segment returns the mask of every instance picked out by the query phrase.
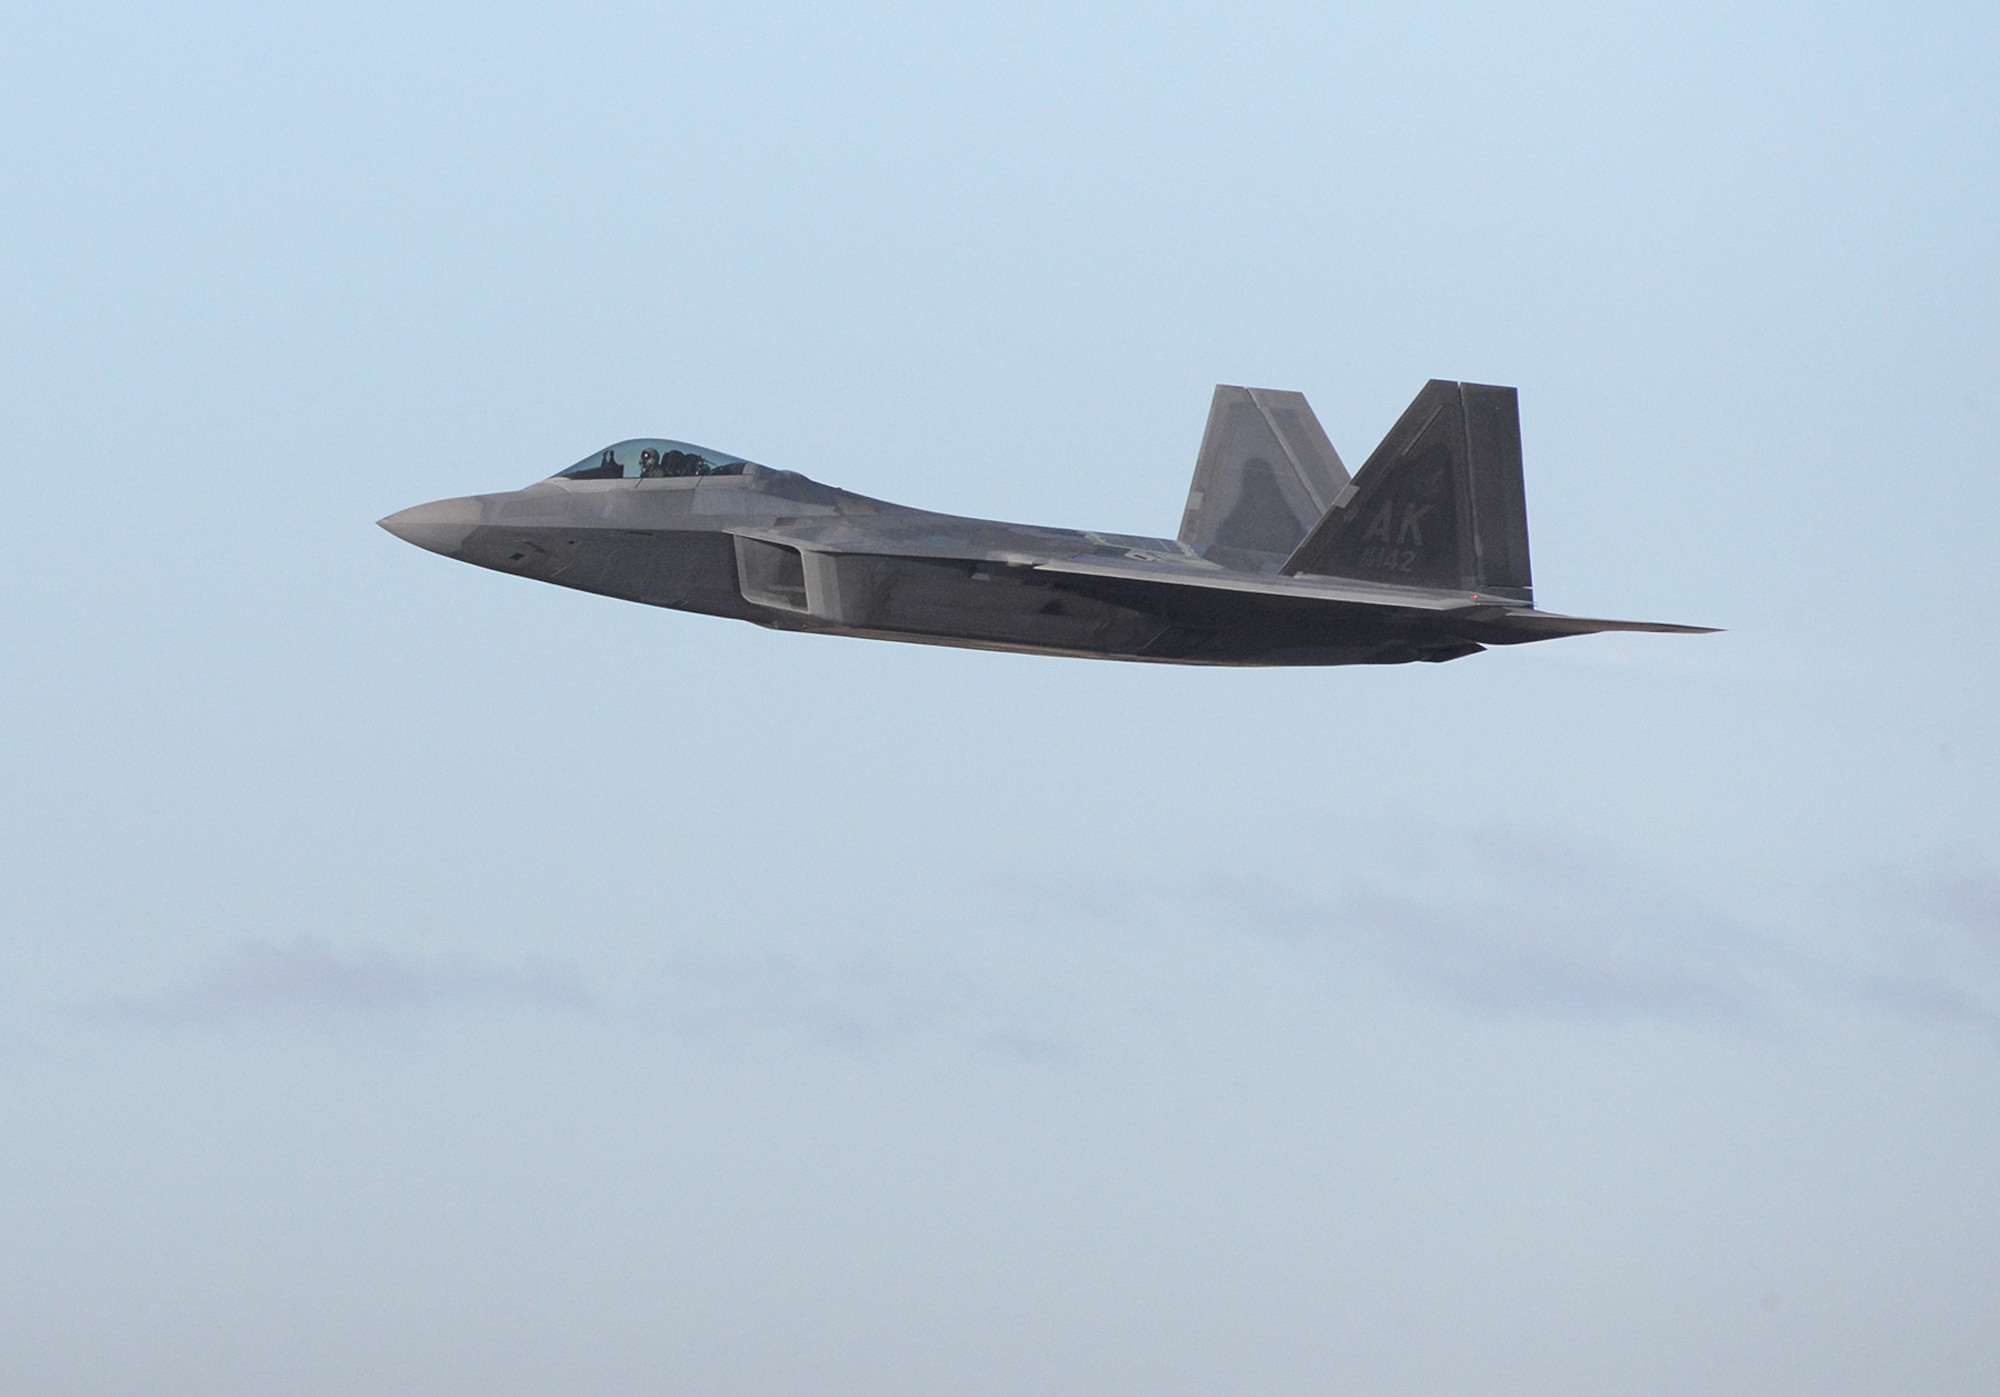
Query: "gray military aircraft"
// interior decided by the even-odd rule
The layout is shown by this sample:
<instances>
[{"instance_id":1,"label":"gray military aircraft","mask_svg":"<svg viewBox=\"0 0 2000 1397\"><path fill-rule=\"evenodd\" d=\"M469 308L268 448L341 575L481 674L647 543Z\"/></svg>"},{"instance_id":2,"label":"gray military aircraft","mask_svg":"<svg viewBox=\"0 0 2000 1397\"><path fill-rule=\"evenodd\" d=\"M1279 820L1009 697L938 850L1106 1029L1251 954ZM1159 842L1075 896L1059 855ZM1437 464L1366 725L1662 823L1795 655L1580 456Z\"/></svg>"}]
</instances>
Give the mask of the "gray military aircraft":
<instances>
[{"instance_id":1,"label":"gray military aircraft","mask_svg":"<svg viewBox=\"0 0 2000 1397\"><path fill-rule=\"evenodd\" d=\"M624 440L527 489L426 503L383 518L381 527L412 544L487 568L648 604L750 621L771 628L1042 654L1188 664L1248 666L1372 664L1452 660L1494 646L1606 631L1701 632L1710 628L1561 616L1533 608L1516 390L1432 380L1352 478L1301 393L1217 386L1179 534L1172 540L1038 527L960 517L887 503L681 441Z\"/></svg>"}]
</instances>

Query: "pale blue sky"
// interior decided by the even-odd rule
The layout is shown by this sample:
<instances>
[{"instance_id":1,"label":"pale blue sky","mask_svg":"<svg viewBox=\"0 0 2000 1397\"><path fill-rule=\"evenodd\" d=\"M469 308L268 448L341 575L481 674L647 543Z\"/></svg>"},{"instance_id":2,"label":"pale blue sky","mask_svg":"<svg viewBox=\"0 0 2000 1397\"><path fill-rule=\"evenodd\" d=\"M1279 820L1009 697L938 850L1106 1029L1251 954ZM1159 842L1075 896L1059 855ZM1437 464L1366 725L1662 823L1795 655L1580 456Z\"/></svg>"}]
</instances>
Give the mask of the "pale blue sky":
<instances>
[{"instance_id":1,"label":"pale blue sky","mask_svg":"<svg viewBox=\"0 0 2000 1397\"><path fill-rule=\"evenodd\" d=\"M2000 18L1980 7L1144 8L471 8L14 6L0 65L0 426L12 514L0 675L0 1389L57 1394L1978 1393L2000 1387L2000 741L1993 724L2000 583ZM881 497L973 514L1154 534L1174 530L1214 382L1301 389L1352 463L1433 375L1520 386L1538 600L1556 610L1726 626L1718 637L1596 637L1401 669L1251 673L1093 664L769 634L454 567L372 526L418 500L517 486L637 434L689 439Z\"/></svg>"}]
</instances>

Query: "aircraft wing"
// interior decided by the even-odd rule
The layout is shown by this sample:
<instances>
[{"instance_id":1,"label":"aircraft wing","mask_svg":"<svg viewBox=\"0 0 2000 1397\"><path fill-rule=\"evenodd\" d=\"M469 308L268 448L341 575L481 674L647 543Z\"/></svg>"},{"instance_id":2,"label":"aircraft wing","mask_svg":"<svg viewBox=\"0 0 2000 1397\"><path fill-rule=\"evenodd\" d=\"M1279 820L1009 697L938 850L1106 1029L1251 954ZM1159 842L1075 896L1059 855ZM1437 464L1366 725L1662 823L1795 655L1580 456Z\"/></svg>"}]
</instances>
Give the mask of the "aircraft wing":
<instances>
[{"instance_id":1,"label":"aircraft wing","mask_svg":"<svg viewBox=\"0 0 2000 1397\"><path fill-rule=\"evenodd\" d=\"M1291 577L1247 574L1152 561L1070 558L1037 563L1034 571L1306 600L1437 614L1439 620L1493 629L1492 640L1501 641L1501 633L1524 640L1609 632L1715 633L1718 628L1662 623L1567 616L1512 604L1497 604L1473 594L1454 594L1321 577Z\"/></svg>"},{"instance_id":2,"label":"aircraft wing","mask_svg":"<svg viewBox=\"0 0 2000 1397\"><path fill-rule=\"evenodd\" d=\"M1400 614L1404 622L1431 626L1486 643L1508 644L1553 637L1615 631L1706 633L1715 628L1566 616L1484 598L1476 593L1405 587L1329 576L1257 574L1234 571L1201 561L1130 550L1119 556L1099 552L1054 556L1032 550L1034 540L1023 540L1021 552L1005 547L968 553L961 541L949 537L858 535L841 523L813 522L730 528L733 535L831 555L893 557L961 565L979 562L1060 579L1073 577L1080 590L1123 596L1126 604L1204 597L1224 606L1232 594L1253 605L1256 597L1294 606L1316 604L1350 613Z\"/></svg>"},{"instance_id":3,"label":"aircraft wing","mask_svg":"<svg viewBox=\"0 0 2000 1397\"><path fill-rule=\"evenodd\" d=\"M1721 628L1677 624L1578 617L1530 609L1509 609L1503 617L1511 629L1532 632L1532 638L1552 637L1610 632L1635 632L1689 634L1719 633Z\"/></svg>"},{"instance_id":4,"label":"aircraft wing","mask_svg":"<svg viewBox=\"0 0 2000 1397\"><path fill-rule=\"evenodd\" d=\"M1220 569L1179 566L1164 562L1077 557L1037 562L1032 566L1036 572L1107 578L1278 597L1291 597L1430 611L1503 610L1475 599L1331 578L1286 577L1235 572Z\"/></svg>"}]
</instances>

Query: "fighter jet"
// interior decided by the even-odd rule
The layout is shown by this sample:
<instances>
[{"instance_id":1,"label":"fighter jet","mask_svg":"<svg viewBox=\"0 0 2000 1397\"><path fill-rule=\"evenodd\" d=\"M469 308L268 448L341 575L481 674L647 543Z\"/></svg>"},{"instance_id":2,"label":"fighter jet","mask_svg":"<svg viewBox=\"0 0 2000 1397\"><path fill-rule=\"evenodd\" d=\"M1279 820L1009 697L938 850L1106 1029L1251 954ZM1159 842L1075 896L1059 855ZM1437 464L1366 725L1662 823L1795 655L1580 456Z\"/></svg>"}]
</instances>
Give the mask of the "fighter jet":
<instances>
[{"instance_id":1,"label":"fighter jet","mask_svg":"<svg viewBox=\"0 0 2000 1397\"><path fill-rule=\"evenodd\" d=\"M1700 632L1710 628L1574 617L1534 609L1516 389L1434 379L1352 477L1301 393L1218 385L1178 535L1173 540L987 521L887 503L682 440L623 440L526 489L425 503L380 520L381 527L418 546L482 567L631 601L753 622L768 628L1059 656L1224 666L1383 664L1456 659L1495 646L1607 631Z\"/></svg>"}]
</instances>

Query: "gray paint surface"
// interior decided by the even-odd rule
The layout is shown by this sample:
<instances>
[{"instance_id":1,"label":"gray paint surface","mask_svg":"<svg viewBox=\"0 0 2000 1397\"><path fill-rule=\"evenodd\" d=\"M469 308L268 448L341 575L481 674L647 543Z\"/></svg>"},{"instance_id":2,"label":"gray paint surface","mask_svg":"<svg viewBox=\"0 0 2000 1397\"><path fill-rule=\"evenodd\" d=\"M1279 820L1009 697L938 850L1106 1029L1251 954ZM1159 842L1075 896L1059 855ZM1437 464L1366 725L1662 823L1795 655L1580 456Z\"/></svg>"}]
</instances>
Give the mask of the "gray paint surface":
<instances>
[{"instance_id":1,"label":"gray paint surface","mask_svg":"<svg viewBox=\"0 0 2000 1397\"><path fill-rule=\"evenodd\" d=\"M618 443L525 490L424 503L379 521L393 534L448 557L584 591L791 630L1054 655L1229 666L1376 664L1452 660L1485 648L1602 631L1697 632L1706 628L1552 615L1533 608L1515 389L1432 380L1352 480L1302 394L1218 385L1178 539L1115 535L961 517L883 502L689 444L654 440Z\"/></svg>"}]
</instances>

